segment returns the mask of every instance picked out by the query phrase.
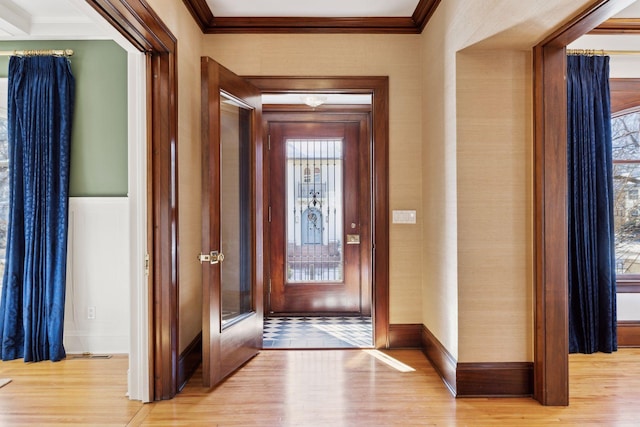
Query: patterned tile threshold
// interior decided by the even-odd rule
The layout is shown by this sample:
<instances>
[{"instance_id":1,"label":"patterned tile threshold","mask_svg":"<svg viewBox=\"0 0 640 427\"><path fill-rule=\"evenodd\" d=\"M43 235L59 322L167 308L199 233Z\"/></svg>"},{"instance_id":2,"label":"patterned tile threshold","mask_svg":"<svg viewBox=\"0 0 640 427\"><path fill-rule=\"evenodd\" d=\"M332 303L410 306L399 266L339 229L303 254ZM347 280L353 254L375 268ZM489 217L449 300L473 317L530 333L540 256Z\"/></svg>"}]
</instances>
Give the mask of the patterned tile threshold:
<instances>
[{"instance_id":1,"label":"patterned tile threshold","mask_svg":"<svg viewBox=\"0 0 640 427\"><path fill-rule=\"evenodd\" d=\"M283 349L320 348L373 348L373 340L371 317L265 317L264 322L263 348L268 349L278 348Z\"/></svg>"}]
</instances>

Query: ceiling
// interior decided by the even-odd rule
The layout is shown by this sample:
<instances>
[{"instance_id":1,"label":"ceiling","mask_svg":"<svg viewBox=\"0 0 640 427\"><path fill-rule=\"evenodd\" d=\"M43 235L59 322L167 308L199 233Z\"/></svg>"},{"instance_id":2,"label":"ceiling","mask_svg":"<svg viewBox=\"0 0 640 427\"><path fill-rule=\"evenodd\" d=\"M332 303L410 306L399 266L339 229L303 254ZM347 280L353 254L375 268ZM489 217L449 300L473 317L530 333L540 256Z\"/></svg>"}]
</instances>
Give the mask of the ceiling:
<instances>
[{"instance_id":1,"label":"ceiling","mask_svg":"<svg viewBox=\"0 0 640 427\"><path fill-rule=\"evenodd\" d=\"M0 0L0 40L40 40L50 39L65 40L113 38L114 30L89 5L85 0Z\"/></svg>"},{"instance_id":2,"label":"ceiling","mask_svg":"<svg viewBox=\"0 0 640 427\"><path fill-rule=\"evenodd\" d=\"M224 17L332 17L404 17L411 16L416 8L419 0L326 0L319 2L292 0L273 0L269 1L261 0L205 0L207 5L215 16Z\"/></svg>"}]
</instances>

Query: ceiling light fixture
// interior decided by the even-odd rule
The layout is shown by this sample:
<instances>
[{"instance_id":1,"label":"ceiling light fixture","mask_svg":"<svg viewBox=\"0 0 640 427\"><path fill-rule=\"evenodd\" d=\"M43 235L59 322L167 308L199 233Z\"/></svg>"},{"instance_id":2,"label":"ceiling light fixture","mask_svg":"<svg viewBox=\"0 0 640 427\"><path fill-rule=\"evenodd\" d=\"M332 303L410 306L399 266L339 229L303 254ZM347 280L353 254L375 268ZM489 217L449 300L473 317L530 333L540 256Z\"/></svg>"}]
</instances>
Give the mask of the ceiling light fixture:
<instances>
[{"instance_id":1,"label":"ceiling light fixture","mask_svg":"<svg viewBox=\"0 0 640 427\"><path fill-rule=\"evenodd\" d=\"M315 108L325 103L327 99L327 97L325 96L313 95L305 95L301 97L302 101L307 105L313 108Z\"/></svg>"}]
</instances>

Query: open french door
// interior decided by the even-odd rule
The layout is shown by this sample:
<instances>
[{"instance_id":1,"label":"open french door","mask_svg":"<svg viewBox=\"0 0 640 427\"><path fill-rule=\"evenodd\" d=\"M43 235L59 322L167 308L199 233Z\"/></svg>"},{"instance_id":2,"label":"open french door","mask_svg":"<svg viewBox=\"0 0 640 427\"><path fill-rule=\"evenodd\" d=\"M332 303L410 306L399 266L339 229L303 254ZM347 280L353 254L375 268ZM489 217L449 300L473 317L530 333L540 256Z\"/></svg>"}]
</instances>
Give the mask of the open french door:
<instances>
[{"instance_id":1,"label":"open french door","mask_svg":"<svg viewBox=\"0 0 640 427\"><path fill-rule=\"evenodd\" d=\"M261 91L208 57L203 57L201 61L202 97L202 252L198 258L202 264L203 296L203 383L208 387L216 385L258 353L262 346L263 310L263 260L261 248L263 231L262 220L262 182Z\"/></svg>"}]
</instances>

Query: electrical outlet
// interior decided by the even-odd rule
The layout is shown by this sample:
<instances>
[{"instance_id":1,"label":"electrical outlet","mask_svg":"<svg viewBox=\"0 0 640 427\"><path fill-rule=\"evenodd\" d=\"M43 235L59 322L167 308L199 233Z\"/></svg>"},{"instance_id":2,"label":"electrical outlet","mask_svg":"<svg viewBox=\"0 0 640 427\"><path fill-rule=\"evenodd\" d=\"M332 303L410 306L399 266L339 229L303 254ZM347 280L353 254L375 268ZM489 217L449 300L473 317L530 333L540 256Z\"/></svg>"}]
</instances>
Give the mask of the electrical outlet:
<instances>
[{"instance_id":1,"label":"electrical outlet","mask_svg":"<svg viewBox=\"0 0 640 427\"><path fill-rule=\"evenodd\" d=\"M90 320L92 320L96 318L96 307L94 306L89 306L87 310L87 318Z\"/></svg>"}]
</instances>

